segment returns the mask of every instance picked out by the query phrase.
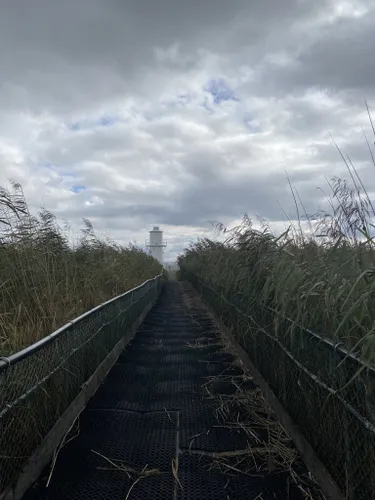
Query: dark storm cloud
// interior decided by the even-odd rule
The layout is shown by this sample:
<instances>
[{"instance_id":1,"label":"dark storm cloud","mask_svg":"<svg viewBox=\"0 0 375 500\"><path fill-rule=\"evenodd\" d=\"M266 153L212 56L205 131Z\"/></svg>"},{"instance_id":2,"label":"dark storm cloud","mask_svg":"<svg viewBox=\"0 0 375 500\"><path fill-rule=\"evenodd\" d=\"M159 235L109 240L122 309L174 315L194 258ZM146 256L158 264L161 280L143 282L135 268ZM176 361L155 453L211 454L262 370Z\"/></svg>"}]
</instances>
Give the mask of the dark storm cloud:
<instances>
[{"instance_id":1,"label":"dark storm cloud","mask_svg":"<svg viewBox=\"0 0 375 500\"><path fill-rule=\"evenodd\" d=\"M194 55L198 49L216 50L224 54L240 49L243 43L249 47L270 32L284 29L322 9L328 2L286 1L267 0L257 3L251 3L246 0L204 2L196 0L190 2L131 0L124 1L112 0L105 2L98 0L67 0L63 2L55 2L48 0L3 0L1 7L0 28L0 60L2 71L2 105L7 106L60 110L85 107L99 100L109 99L126 94L130 95L140 89L140 80L148 78L148 68L155 63L155 49L166 48L175 42L181 43L183 53L191 53L190 60L194 62ZM236 32L245 34L246 40L236 40ZM169 61L181 67L181 56ZM147 82L142 81L141 87L147 87Z\"/></svg>"}]
</instances>

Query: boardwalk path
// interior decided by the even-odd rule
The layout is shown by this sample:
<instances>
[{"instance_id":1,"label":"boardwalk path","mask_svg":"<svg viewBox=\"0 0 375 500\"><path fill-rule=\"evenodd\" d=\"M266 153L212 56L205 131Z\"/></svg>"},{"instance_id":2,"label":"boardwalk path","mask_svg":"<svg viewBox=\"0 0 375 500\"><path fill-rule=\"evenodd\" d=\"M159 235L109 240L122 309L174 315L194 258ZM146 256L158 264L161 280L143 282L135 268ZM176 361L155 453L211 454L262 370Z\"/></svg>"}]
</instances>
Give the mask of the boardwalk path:
<instances>
[{"instance_id":1,"label":"boardwalk path","mask_svg":"<svg viewBox=\"0 0 375 500\"><path fill-rule=\"evenodd\" d=\"M44 483L49 472L26 494L26 499L81 500L129 500L154 499L225 500L307 498L321 498L318 493L308 497L302 492L310 490L308 476L291 443L283 433L278 423L269 413L260 392L229 351L212 318L188 286L173 282L166 286L157 304L150 312L134 338L124 351L80 417L66 444L59 453L48 489Z\"/></svg>"}]
</instances>

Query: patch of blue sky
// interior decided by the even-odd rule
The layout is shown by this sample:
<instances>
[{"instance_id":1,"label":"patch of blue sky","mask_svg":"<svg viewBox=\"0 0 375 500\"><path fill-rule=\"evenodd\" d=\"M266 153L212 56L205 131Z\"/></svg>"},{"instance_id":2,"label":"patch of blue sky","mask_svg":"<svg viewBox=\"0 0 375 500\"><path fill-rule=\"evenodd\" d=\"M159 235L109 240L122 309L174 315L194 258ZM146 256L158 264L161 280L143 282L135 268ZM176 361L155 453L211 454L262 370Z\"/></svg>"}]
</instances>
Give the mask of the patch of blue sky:
<instances>
[{"instance_id":1,"label":"patch of blue sky","mask_svg":"<svg viewBox=\"0 0 375 500\"><path fill-rule=\"evenodd\" d=\"M67 128L72 131L77 131L85 129L88 129L100 127L109 127L114 125L122 120L117 116L113 115L103 115L96 119L85 119L79 120L66 124Z\"/></svg>"},{"instance_id":2,"label":"patch of blue sky","mask_svg":"<svg viewBox=\"0 0 375 500\"><path fill-rule=\"evenodd\" d=\"M108 127L113 125L119 121L118 117L115 116L105 115L101 117L100 117L97 123L100 126Z\"/></svg>"},{"instance_id":3,"label":"patch of blue sky","mask_svg":"<svg viewBox=\"0 0 375 500\"><path fill-rule=\"evenodd\" d=\"M71 191L75 193L79 193L86 190L87 189L86 186L82 185L74 185L71 187Z\"/></svg>"},{"instance_id":4,"label":"patch of blue sky","mask_svg":"<svg viewBox=\"0 0 375 500\"><path fill-rule=\"evenodd\" d=\"M243 118L243 122L247 130L254 134L259 133L262 131L261 127L258 121L254 119L254 118L251 113L247 112L245 112Z\"/></svg>"},{"instance_id":5,"label":"patch of blue sky","mask_svg":"<svg viewBox=\"0 0 375 500\"><path fill-rule=\"evenodd\" d=\"M70 129L68 130L76 131L80 130L82 125L82 122L74 122L70 124L67 124L67 127Z\"/></svg>"},{"instance_id":6,"label":"patch of blue sky","mask_svg":"<svg viewBox=\"0 0 375 500\"><path fill-rule=\"evenodd\" d=\"M213 98L213 101L215 104L219 104L224 101L233 101L240 102L239 98L236 96L234 91L226 84L225 80L221 79L211 79L208 83L204 89L211 94Z\"/></svg>"}]
</instances>

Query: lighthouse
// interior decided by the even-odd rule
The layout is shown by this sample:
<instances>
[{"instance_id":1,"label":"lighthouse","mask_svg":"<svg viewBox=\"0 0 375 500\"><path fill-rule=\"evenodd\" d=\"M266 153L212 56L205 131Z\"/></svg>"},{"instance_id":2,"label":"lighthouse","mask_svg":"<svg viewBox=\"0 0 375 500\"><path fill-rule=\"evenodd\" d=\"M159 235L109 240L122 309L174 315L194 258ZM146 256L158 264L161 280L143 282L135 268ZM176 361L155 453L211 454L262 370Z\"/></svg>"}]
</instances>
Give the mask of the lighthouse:
<instances>
[{"instance_id":1,"label":"lighthouse","mask_svg":"<svg viewBox=\"0 0 375 500\"><path fill-rule=\"evenodd\" d=\"M164 249L167 245L167 241L163 239L163 232L158 226L154 226L152 230L150 230L149 234L149 238L146 242L146 247L148 250L150 255L160 262L160 264L163 265L163 257Z\"/></svg>"}]
</instances>

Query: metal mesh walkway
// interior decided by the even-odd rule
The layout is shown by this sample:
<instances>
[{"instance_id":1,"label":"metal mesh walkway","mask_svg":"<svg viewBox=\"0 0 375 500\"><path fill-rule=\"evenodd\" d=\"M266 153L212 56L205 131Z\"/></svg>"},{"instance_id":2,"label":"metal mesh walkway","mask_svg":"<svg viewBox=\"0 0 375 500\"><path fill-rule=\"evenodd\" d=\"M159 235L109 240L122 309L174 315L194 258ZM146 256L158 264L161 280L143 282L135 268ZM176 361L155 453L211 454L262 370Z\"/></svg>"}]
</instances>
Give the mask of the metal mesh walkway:
<instances>
[{"instance_id":1,"label":"metal mesh walkway","mask_svg":"<svg viewBox=\"0 0 375 500\"><path fill-rule=\"evenodd\" d=\"M292 499L323 498L307 472L292 444L270 412L259 390L228 349L220 335L214 320L189 288L171 281L164 289L157 303L75 424L58 454L54 467L49 466L38 482L26 495L25 499L82 500L188 499L193 500Z\"/></svg>"}]
</instances>

